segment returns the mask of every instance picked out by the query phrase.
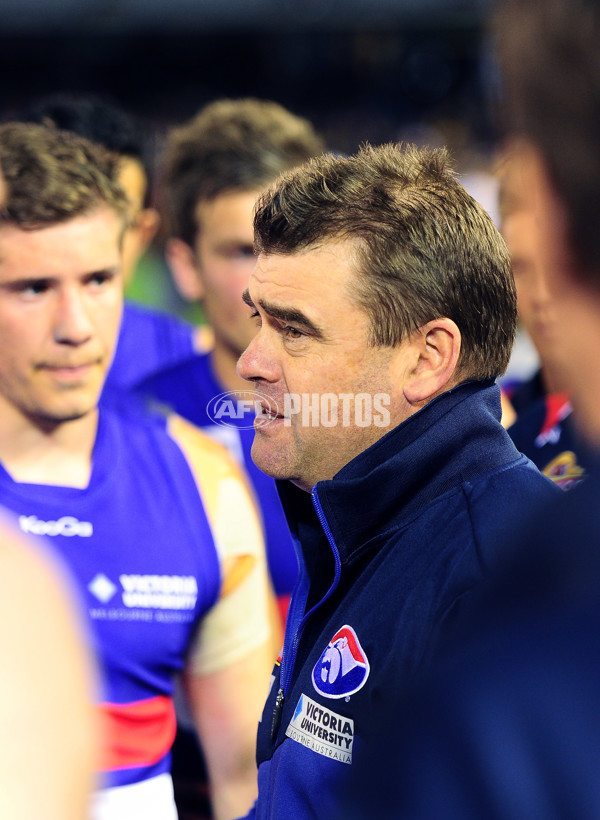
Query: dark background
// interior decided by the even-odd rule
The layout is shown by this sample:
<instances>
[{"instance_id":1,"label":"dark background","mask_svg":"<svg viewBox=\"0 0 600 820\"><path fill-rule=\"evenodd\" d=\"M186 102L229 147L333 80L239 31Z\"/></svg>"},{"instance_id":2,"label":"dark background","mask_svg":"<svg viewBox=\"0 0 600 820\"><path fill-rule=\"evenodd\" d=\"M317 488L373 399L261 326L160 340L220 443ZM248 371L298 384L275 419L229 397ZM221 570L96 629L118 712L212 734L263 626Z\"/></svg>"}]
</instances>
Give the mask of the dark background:
<instances>
[{"instance_id":1,"label":"dark background","mask_svg":"<svg viewBox=\"0 0 600 820\"><path fill-rule=\"evenodd\" d=\"M495 93L495 76L485 33L491 3L482 0L86 0L0 0L0 113L5 118L35 97L58 90L109 94L158 130L191 117L206 101L222 96L256 96L274 99L296 112L309 117L338 151L353 151L362 140L378 142L414 136L433 123L460 154L465 141L485 150L494 138L493 100Z\"/></svg>"},{"instance_id":2,"label":"dark background","mask_svg":"<svg viewBox=\"0 0 600 820\"><path fill-rule=\"evenodd\" d=\"M494 214L495 188L490 186L489 167L497 134L495 113L498 84L487 32L493 0L0 0L0 119L7 120L38 97L59 91L101 94L122 105L148 126L159 176L162 136L167 128L190 118L207 102L220 97L254 96L273 100L310 119L327 140L328 148L350 154L365 140L375 143L403 140L450 147L466 187ZM195 321L202 320L198 310L183 303L174 290L164 261L160 237L143 259L128 293L134 299L168 308ZM160 206L160 189L155 185L154 199Z\"/></svg>"}]
</instances>

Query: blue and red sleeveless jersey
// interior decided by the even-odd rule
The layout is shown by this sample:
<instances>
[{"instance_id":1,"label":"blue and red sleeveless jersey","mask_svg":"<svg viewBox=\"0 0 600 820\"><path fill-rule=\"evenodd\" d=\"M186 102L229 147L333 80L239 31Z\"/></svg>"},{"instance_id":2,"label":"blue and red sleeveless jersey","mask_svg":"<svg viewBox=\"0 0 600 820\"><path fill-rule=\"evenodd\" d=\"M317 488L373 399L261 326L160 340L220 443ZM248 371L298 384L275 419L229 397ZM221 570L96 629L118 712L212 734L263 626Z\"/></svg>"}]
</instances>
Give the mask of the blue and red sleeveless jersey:
<instances>
[{"instance_id":1,"label":"blue and red sleeveless jersey","mask_svg":"<svg viewBox=\"0 0 600 820\"><path fill-rule=\"evenodd\" d=\"M154 373L189 358L194 355L194 335L197 330L194 326L171 314L127 301L124 307L117 347L112 364L106 380L106 391L131 389Z\"/></svg>"},{"instance_id":2,"label":"blue and red sleeveless jersey","mask_svg":"<svg viewBox=\"0 0 600 820\"><path fill-rule=\"evenodd\" d=\"M186 652L199 620L218 598L221 580L217 552L195 480L184 455L161 421L133 422L104 409L100 413L90 481L85 489L14 482L5 469L0 466L0 503L13 512L23 531L47 536L70 569L79 586L91 623L91 634L99 664L102 687L101 702L105 736L102 785L108 787L137 783L170 770L170 751L177 723L172 701L174 674L184 667Z\"/></svg>"},{"instance_id":3,"label":"blue and red sleeveless jersey","mask_svg":"<svg viewBox=\"0 0 600 820\"><path fill-rule=\"evenodd\" d=\"M259 505L264 529L267 557L270 574L283 617L286 613L290 596L298 576L298 563L289 529L273 479L259 470L252 460L251 451L254 438L254 408L249 406L238 415L231 413L224 417L225 424L217 424L209 412L215 398L225 392L212 371L210 352L198 355L151 377L140 386L139 393L159 402L189 421L228 448L233 457L244 467L251 482Z\"/></svg>"}]
</instances>

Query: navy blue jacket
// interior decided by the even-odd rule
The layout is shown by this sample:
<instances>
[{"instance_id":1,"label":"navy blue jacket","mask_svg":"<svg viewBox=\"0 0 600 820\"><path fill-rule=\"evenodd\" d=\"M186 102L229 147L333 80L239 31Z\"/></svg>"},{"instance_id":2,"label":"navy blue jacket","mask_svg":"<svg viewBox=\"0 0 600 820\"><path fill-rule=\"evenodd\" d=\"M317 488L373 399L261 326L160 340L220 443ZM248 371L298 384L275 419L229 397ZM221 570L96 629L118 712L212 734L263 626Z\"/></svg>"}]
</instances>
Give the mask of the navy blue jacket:
<instances>
[{"instance_id":1,"label":"navy blue jacket","mask_svg":"<svg viewBox=\"0 0 600 820\"><path fill-rule=\"evenodd\" d=\"M281 663L276 664L271 687L258 732L259 796L252 816L258 818L331 818L339 807L357 753L373 725L395 701L403 688L428 660L443 627L505 549L528 510L560 492L525 457L520 455L500 424L499 390L491 381L466 383L440 396L351 461L331 480L318 483L310 495L284 481L279 488L293 536L301 552L301 575L290 606Z\"/></svg>"},{"instance_id":2,"label":"navy blue jacket","mask_svg":"<svg viewBox=\"0 0 600 820\"><path fill-rule=\"evenodd\" d=\"M518 820L533 818L548 820L597 820L600 816L600 683L600 464L597 454L584 453L588 477L580 485L535 515L503 567L482 584L439 649L439 655L411 692L391 709L356 763L353 780L332 820Z\"/></svg>"}]
</instances>

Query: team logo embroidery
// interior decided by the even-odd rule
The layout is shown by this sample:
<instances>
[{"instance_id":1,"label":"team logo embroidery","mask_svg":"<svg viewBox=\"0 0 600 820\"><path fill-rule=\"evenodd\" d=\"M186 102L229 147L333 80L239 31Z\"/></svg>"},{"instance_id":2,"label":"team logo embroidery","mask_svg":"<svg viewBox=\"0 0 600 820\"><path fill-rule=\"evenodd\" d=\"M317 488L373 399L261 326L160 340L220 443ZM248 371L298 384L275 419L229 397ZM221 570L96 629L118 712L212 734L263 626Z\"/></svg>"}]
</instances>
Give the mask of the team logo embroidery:
<instances>
[{"instance_id":1,"label":"team logo embroidery","mask_svg":"<svg viewBox=\"0 0 600 820\"><path fill-rule=\"evenodd\" d=\"M570 489L581 481L584 476L584 469L577 464L575 454L571 451L565 451L556 457L543 469L543 473L564 490Z\"/></svg>"},{"instance_id":2,"label":"team logo embroidery","mask_svg":"<svg viewBox=\"0 0 600 820\"><path fill-rule=\"evenodd\" d=\"M345 625L337 631L315 665L312 672L312 680L314 688L323 696L329 698L342 698L353 694L362 688L368 677L370 670L369 662L352 627Z\"/></svg>"}]
</instances>

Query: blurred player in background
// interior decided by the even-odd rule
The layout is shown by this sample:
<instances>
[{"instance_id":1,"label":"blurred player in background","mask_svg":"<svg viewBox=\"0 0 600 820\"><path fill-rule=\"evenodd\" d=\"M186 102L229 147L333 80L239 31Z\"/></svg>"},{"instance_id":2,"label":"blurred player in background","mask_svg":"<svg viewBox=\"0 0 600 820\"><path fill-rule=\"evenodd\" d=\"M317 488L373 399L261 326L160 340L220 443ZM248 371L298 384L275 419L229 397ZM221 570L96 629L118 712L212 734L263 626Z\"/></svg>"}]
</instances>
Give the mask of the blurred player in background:
<instances>
[{"instance_id":1,"label":"blurred player in background","mask_svg":"<svg viewBox=\"0 0 600 820\"><path fill-rule=\"evenodd\" d=\"M171 131L167 138L165 160L165 195L168 207L168 227L167 258L180 294L191 302L201 303L212 332L203 352L180 365L158 374L142 385L142 391L159 400L225 444L248 471L262 513L270 572L283 618L297 574L297 560L273 481L256 468L250 456L254 430L254 396L236 372L236 362L255 331L241 297L255 264L252 220L254 205L259 193L279 174L324 151L322 141L308 122L272 102L253 99L219 100L206 106L189 122Z\"/></svg>"},{"instance_id":2,"label":"blurred player in background","mask_svg":"<svg viewBox=\"0 0 600 820\"><path fill-rule=\"evenodd\" d=\"M506 428L518 449L525 454L562 489L569 490L584 477L584 468L577 456L582 446L572 415L572 405L549 355L553 330L552 312L556 309L552 303L539 256L536 252L537 230L535 212L528 203L523 187L522 170L518 152L506 148L498 165L501 229L510 253L517 294L517 305L520 321L536 348L540 361L540 367L532 377L517 387L509 400L517 418Z\"/></svg>"},{"instance_id":3,"label":"blurred player in background","mask_svg":"<svg viewBox=\"0 0 600 820\"><path fill-rule=\"evenodd\" d=\"M201 305L209 326L202 337L203 348L195 357L148 378L139 391L183 416L225 445L248 473L260 508L271 578L278 599L280 618L284 622L290 597L297 575L297 559L273 480L256 468L250 455L254 431L254 396L236 373L236 361L254 332L249 313L241 298L255 263L252 220L254 203L261 190L283 171L323 151L323 142L309 123L272 102L253 99L219 100L204 107L193 119L167 134L164 183L168 214L167 258L178 290L186 300ZM202 782L198 782L197 742L187 729L184 710L179 706L180 727L174 749L173 771L178 804L187 809L189 819L205 816Z\"/></svg>"}]
</instances>

